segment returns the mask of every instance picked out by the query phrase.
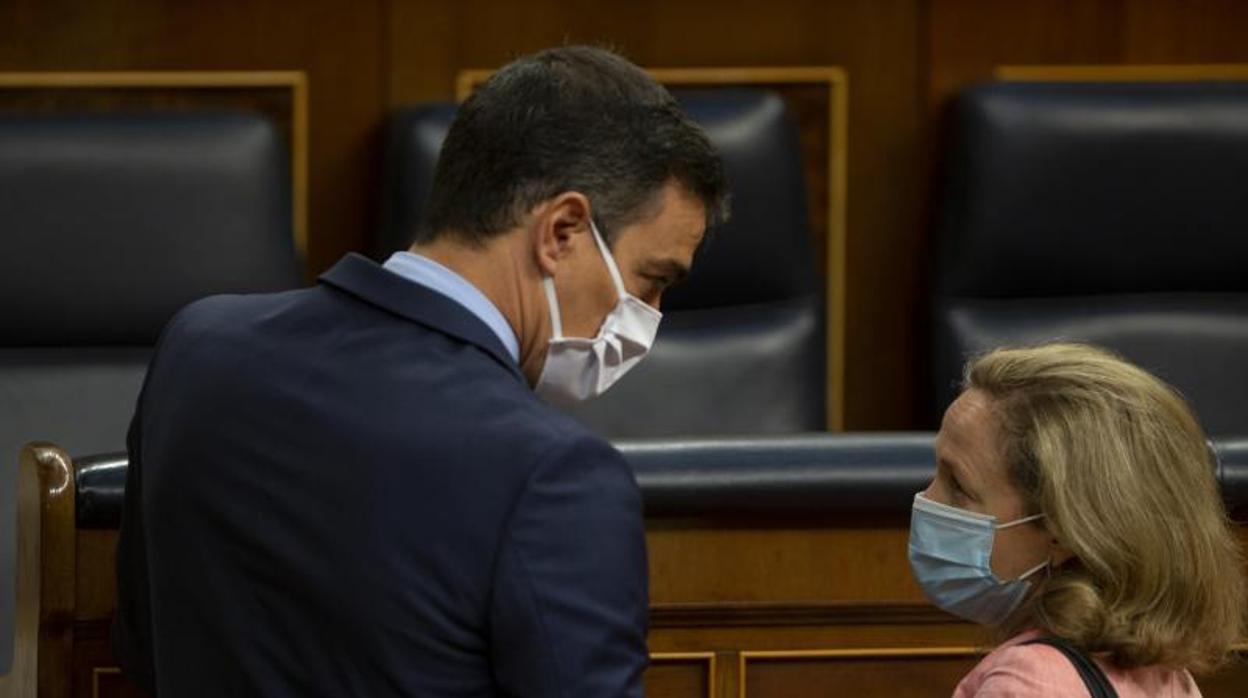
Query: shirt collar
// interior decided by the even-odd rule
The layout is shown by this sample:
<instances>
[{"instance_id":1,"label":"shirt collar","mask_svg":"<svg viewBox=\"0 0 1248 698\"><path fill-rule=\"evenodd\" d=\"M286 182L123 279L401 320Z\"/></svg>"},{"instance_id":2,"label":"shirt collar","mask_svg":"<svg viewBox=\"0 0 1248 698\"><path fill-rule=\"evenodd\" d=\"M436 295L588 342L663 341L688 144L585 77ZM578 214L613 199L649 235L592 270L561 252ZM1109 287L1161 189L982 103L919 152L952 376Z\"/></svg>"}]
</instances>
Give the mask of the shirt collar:
<instances>
[{"instance_id":1,"label":"shirt collar","mask_svg":"<svg viewBox=\"0 0 1248 698\"><path fill-rule=\"evenodd\" d=\"M479 290L460 275L447 267L425 256L405 251L393 253L383 266L388 271L443 295L461 305L493 331L514 361L519 363L519 349L518 340L513 330L499 309Z\"/></svg>"}]
</instances>

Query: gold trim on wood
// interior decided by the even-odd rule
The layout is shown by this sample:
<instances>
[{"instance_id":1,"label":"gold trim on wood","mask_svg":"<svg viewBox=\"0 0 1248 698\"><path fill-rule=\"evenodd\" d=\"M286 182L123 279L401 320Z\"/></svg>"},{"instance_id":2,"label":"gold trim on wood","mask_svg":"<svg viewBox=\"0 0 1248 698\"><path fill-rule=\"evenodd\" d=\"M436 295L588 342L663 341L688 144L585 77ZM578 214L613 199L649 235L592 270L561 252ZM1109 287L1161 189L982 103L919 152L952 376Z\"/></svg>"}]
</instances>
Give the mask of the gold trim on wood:
<instances>
[{"instance_id":1,"label":"gold trim on wood","mask_svg":"<svg viewBox=\"0 0 1248 698\"><path fill-rule=\"evenodd\" d=\"M893 647L810 650L762 650L741 652L741 662L752 659L765 660L847 659L870 658L912 658L962 656L973 656L985 654L984 648L968 646L939 646L935 647Z\"/></svg>"},{"instance_id":2,"label":"gold trim on wood","mask_svg":"<svg viewBox=\"0 0 1248 698\"><path fill-rule=\"evenodd\" d=\"M308 170L309 130L308 81L305 73L300 71L214 71L180 72L149 71L145 72L56 72L0 73L0 89L140 89L185 88L193 89L274 87L291 89L291 144L292 222L295 246L300 256L306 260L308 247Z\"/></svg>"},{"instance_id":3,"label":"gold trim on wood","mask_svg":"<svg viewBox=\"0 0 1248 698\"><path fill-rule=\"evenodd\" d=\"M898 625L965 624L965 622L927 603L858 602L740 602L658 603L651 606L651 626L655 628L821 626L848 625Z\"/></svg>"},{"instance_id":4,"label":"gold trim on wood","mask_svg":"<svg viewBox=\"0 0 1248 698\"><path fill-rule=\"evenodd\" d=\"M856 648L821 650L742 651L739 655L738 664L738 698L746 698L747 663L751 660L794 661L814 659L840 659L845 660L869 658L889 659L900 658L973 657L985 654L985 648L936 646L938 647L900 647Z\"/></svg>"},{"instance_id":5,"label":"gold trim on wood","mask_svg":"<svg viewBox=\"0 0 1248 698\"><path fill-rule=\"evenodd\" d=\"M92 672L92 698L99 698L100 692L99 688L100 676L105 674L110 675L120 675L121 671L119 667L93 667Z\"/></svg>"},{"instance_id":6,"label":"gold trim on wood","mask_svg":"<svg viewBox=\"0 0 1248 698\"><path fill-rule=\"evenodd\" d=\"M715 652L661 652L650 654L651 663L678 663L700 661L705 663L708 689L707 698L714 698L716 694L716 668L717 658ZM108 667L92 667L92 698L99 698L99 684L101 675L121 675L121 668L114 666Z\"/></svg>"},{"instance_id":7,"label":"gold trim on wood","mask_svg":"<svg viewBox=\"0 0 1248 698\"><path fill-rule=\"evenodd\" d=\"M485 81L495 71L492 69L465 69L459 71L456 77L455 99L457 103L462 103L471 93L474 88Z\"/></svg>"},{"instance_id":8,"label":"gold trim on wood","mask_svg":"<svg viewBox=\"0 0 1248 698\"><path fill-rule=\"evenodd\" d=\"M290 86L306 80L304 73L299 71L129 71L125 72L42 72L0 73L0 88L49 88L72 89L129 88L161 88L178 87L201 88L250 87L273 87Z\"/></svg>"},{"instance_id":9,"label":"gold trim on wood","mask_svg":"<svg viewBox=\"0 0 1248 698\"><path fill-rule=\"evenodd\" d=\"M652 68L646 70L660 83L668 86L713 85L824 84L829 87L828 150L828 181L829 193L826 296L827 306L827 426L830 431L844 431L845 372L846 266L847 235L846 221L848 162L848 75L844 69L834 66L806 66L802 67L719 67L697 68ZM485 81L493 71L488 69L469 69L458 72L456 83L457 101L463 101L477 85Z\"/></svg>"},{"instance_id":10,"label":"gold trim on wood","mask_svg":"<svg viewBox=\"0 0 1248 698\"><path fill-rule=\"evenodd\" d=\"M650 654L651 663L673 662L704 661L706 665L707 687L707 698L713 698L717 697L716 675L717 655L713 652L662 652Z\"/></svg>"},{"instance_id":11,"label":"gold trim on wood","mask_svg":"<svg viewBox=\"0 0 1248 698\"><path fill-rule=\"evenodd\" d=\"M1248 80L1248 64L1193 64L1189 65L1055 65L999 66L994 71L995 79L1005 81L1091 81L1095 82L1132 81L1195 81Z\"/></svg>"}]
</instances>

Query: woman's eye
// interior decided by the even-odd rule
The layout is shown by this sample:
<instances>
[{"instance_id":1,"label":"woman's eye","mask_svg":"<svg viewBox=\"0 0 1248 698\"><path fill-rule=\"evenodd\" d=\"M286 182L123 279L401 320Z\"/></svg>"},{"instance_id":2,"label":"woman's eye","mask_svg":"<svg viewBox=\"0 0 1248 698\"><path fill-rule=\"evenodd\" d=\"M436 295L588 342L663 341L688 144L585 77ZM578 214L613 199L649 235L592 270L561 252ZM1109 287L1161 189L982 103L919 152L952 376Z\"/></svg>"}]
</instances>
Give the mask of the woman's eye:
<instances>
[{"instance_id":1,"label":"woman's eye","mask_svg":"<svg viewBox=\"0 0 1248 698\"><path fill-rule=\"evenodd\" d=\"M965 499L970 497L960 484L956 477L951 476L949 478L950 488L952 492L956 497Z\"/></svg>"}]
</instances>

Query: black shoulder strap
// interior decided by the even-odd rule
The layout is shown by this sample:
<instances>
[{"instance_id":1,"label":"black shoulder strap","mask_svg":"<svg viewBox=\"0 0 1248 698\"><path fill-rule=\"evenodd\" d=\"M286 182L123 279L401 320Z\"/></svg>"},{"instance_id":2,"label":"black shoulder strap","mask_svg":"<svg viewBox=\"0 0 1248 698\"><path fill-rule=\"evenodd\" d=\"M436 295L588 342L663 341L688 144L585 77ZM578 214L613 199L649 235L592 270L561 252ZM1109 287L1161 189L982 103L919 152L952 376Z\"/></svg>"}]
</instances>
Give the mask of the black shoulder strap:
<instances>
[{"instance_id":1,"label":"black shoulder strap","mask_svg":"<svg viewBox=\"0 0 1248 698\"><path fill-rule=\"evenodd\" d=\"M1040 637L1022 644L1043 644L1051 646L1063 653L1072 663L1089 691L1092 698L1117 698L1117 693L1099 666L1086 654L1063 639L1052 637Z\"/></svg>"}]
</instances>

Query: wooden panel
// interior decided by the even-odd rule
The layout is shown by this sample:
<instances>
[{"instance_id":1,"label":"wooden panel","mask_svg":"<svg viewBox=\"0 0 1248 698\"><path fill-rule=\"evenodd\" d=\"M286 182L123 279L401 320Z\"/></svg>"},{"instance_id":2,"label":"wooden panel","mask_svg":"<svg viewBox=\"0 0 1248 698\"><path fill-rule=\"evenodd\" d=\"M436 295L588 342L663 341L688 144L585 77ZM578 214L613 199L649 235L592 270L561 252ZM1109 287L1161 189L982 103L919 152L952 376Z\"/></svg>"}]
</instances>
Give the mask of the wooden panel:
<instances>
[{"instance_id":1,"label":"wooden panel","mask_svg":"<svg viewBox=\"0 0 1248 698\"><path fill-rule=\"evenodd\" d=\"M1005 3L988 0L932 0L930 9L928 102L929 118L936 118L948 97L956 91L972 83L991 78L993 67L1003 64L1113 63L1122 55L1123 35L1123 0L1021 0Z\"/></svg>"},{"instance_id":2,"label":"wooden panel","mask_svg":"<svg viewBox=\"0 0 1248 698\"><path fill-rule=\"evenodd\" d=\"M863 521L851 523L826 519L779 521L651 521L648 530L652 604L700 602L829 601L922 602L922 594L910 576L906 547L909 522Z\"/></svg>"},{"instance_id":3,"label":"wooden panel","mask_svg":"<svg viewBox=\"0 0 1248 698\"><path fill-rule=\"evenodd\" d=\"M850 695L863 698L902 696L944 698L950 695L960 679L979 661L981 654L974 648L864 648L844 650L805 652L747 653L741 659L741 698L775 698L802 695Z\"/></svg>"},{"instance_id":4,"label":"wooden panel","mask_svg":"<svg viewBox=\"0 0 1248 698\"><path fill-rule=\"evenodd\" d=\"M73 696L138 698L146 695L123 675L112 652L110 639L111 627L111 612L108 618L92 621L79 621L74 625Z\"/></svg>"},{"instance_id":5,"label":"wooden panel","mask_svg":"<svg viewBox=\"0 0 1248 698\"><path fill-rule=\"evenodd\" d=\"M116 602L116 577L111 572L115 563L116 547L119 533L115 530L79 530L77 536L77 554L79 567L84 570L108 570L110 574L100 572L80 575L76 588L76 608L75 619L81 621L111 618Z\"/></svg>"},{"instance_id":6,"label":"wooden panel","mask_svg":"<svg viewBox=\"0 0 1248 698\"><path fill-rule=\"evenodd\" d=\"M742 698L768 698L772 696L816 695L847 695L885 698L898 695L918 697L945 698L982 657L985 651L974 647L926 647L922 648L861 648L818 651L743 652L740 663ZM1230 698L1242 695L1248 683L1248 666L1240 662L1212 676L1198 678L1197 682L1204 696L1211 698Z\"/></svg>"},{"instance_id":7,"label":"wooden panel","mask_svg":"<svg viewBox=\"0 0 1248 698\"><path fill-rule=\"evenodd\" d=\"M494 69L516 55L567 42L610 45L643 66L699 67L835 65L845 67L849 77L848 193L845 259L845 429L907 428L916 426L915 373L919 318L918 273L922 252L919 219L919 101L918 62L920 4L918 0L837 1L783 0L767 3L672 2L641 0L623 5L609 1L537 0L521 4L494 0L394 0L389 15L389 99L391 104L453 99L455 75L465 69Z\"/></svg>"},{"instance_id":8,"label":"wooden panel","mask_svg":"<svg viewBox=\"0 0 1248 698\"><path fill-rule=\"evenodd\" d=\"M80 697L121 696L132 698L146 695L130 682L122 673L112 652L110 636L111 632L111 611L109 616L98 620L74 622L74 646L72 668L72 695ZM88 575L83 575L79 581L88 580Z\"/></svg>"},{"instance_id":9,"label":"wooden panel","mask_svg":"<svg viewBox=\"0 0 1248 698\"><path fill-rule=\"evenodd\" d=\"M988 0L931 0L928 34L928 81L929 115L935 114L953 92L973 82L991 78L995 66L1053 66L1072 65L1248 63L1248 42L1242 40L1248 30L1248 4L1234 0L1022 0L1005 4Z\"/></svg>"},{"instance_id":10,"label":"wooden panel","mask_svg":"<svg viewBox=\"0 0 1248 698\"><path fill-rule=\"evenodd\" d=\"M1205 63L1248 62L1248 4L1240 0L1133 0L1125 4L1124 61L1132 63Z\"/></svg>"},{"instance_id":11,"label":"wooden panel","mask_svg":"<svg viewBox=\"0 0 1248 698\"><path fill-rule=\"evenodd\" d=\"M378 167L377 130L384 116L382 0L362 0L346 3L329 0L310 0L293 5L281 0L260 0L230 4L227 10L210 1L163 2L159 0L101 0L85 3L74 0L12 0L0 4L0 72L42 71L303 71L309 78L309 269L317 273L349 250L364 249Z\"/></svg>"},{"instance_id":12,"label":"wooden panel","mask_svg":"<svg viewBox=\"0 0 1248 698\"><path fill-rule=\"evenodd\" d=\"M715 655L711 653L694 653L682 654L652 654L651 664L645 675L645 695L649 698L710 698L715 695Z\"/></svg>"},{"instance_id":13,"label":"wooden panel","mask_svg":"<svg viewBox=\"0 0 1248 698\"><path fill-rule=\"evenodd\" d=\"M75 544L75 521L76 483L71 458L53 444L37 443L28 445L23 449L22 468L38 463L42 502L40 527L41 533L38 665L39 695L43 698L68 698L72 693L71 659L73 651L73 616L75 608L74 588L78 574Z\"/></svg>"},{"instance_id":14,"label":"wooden panel","mask_svg":"<svg viewBox=\"0 0 1248 698\"><path fill-rule=\"evenodd\" d=\"M91 698L143 698L144 694L126 680L117 667L101 667L93 670L92 675Z\"/></svg>"},{"instance_id":15,"label":"wooden panel","mask_svg":"<svg viewBox=\"0 0 1248 698\"><path fill-rule=\"evenodd\" d=\"M1203 696L1207 698L1232 698L1245 696L1245 687L1248 687L1248 648L1241 647L1235 661L1220 671L1210 676L1196 676L1196 682Z\"/></svg>"},{"instance_id":16,"label":"wooden panel","mask_svg":"<svg viewBox=\"0 0 1248 698\"><path fill-rule=\"evenodd\" d=\"M753 667L747 676L751 694L772 695L791 686L792 676L809 674L814 688L840 683L862 693L826 693L830 695L874 695L870 677L917 676L933 685L952 686L980 650L993 644L987 631L937 610L924 601L911 577L905 551L908 532L903 519L866 521L831 517L769 521L709 520L647 521L652 605L649 645L655 661L646 678L650 696L738 695L743 684L738 658L744 655ZM123 679L103 670L115 665L107 642L113 601L113 548L117 535L111 531L79 531L76 549L78 574L74 615L72 696L86 696L97 682L103 695L127 695ZM1239 664L1201 682L1208 696L1236 695L1233 689L1248 680L1248 665ZM961 655L940 654L932 648L956 648ZM1239 529L1240 542L1248 545L1248 528ZM816 661L807 673L800 662Z\"/></svg>"},{"instance_id":17,"label":"wooden panel","mask_svg":"<svg viewBox=\"0 0 1248 698\"><path fill-rule=\"evenodd\" d=\"M645 693L650 698L703 698L713 696L739 696L743 685L747 696L840 695L867 696L946 696L985 651L971 646L941 649L941 640L964 640L976 633L953 632L945 625L925 634L922 628L898 626L892 634L874 633L863 627L852 628L845 644L865 640L883 641L900 639L920 647L862 648L820 651L800 650L748 651L727 654L739 660L729 681L716 681L718 670L715 653L655 653L645 677ZM73 695L96 698L142 698L145 694L132 685L111 662L111 654L100 632L104 625L82 626L77 640ZM1241 696L1248 681L1248 664L1241 661L1212 676L1198 677L1197 683L1207 698L1230 698ZM747 647L792 647L799 644L812 645L830 635L789 628L781 636L754 628L739 645ZM702 638L714 636L713 644L730 645L731 633L701 631Z\"/></svg>"}]
</instances>

